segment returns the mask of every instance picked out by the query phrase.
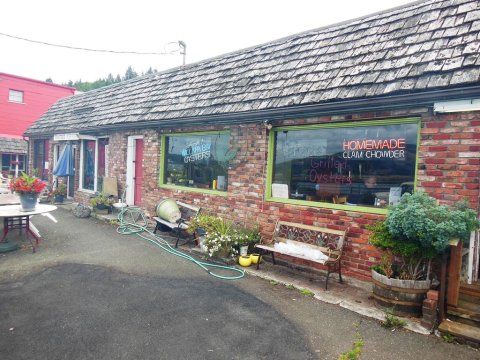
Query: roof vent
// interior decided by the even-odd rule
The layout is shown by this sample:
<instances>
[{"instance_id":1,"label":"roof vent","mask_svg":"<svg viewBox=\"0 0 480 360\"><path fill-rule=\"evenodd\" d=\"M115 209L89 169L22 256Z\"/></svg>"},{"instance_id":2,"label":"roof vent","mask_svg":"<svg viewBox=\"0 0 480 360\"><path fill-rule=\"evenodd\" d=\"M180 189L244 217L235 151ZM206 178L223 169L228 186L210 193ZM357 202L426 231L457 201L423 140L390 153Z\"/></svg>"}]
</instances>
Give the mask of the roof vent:
<instances>
[{"instance_id":1,"label":"roof vent","mask_svg":"<svg viewBox=\"0 0 480 360\"><path fill-rule=\"evenodd\" d=\"M92 112L95 108L96 107L91 106L89 107L85 107L77 108L73 110L73 114L78 115Z\"/></svg>"}]
</instances>

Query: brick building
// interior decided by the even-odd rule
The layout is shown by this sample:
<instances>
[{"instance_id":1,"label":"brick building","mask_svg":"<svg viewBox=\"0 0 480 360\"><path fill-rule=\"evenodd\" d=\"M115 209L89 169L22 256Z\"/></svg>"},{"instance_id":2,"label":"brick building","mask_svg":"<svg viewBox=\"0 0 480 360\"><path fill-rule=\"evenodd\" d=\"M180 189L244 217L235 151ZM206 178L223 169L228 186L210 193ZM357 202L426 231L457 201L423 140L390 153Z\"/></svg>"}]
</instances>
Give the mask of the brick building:
<instances>
[{"instance_id":1,"label":"brick building","mask_svg":"<svg viewBox=\"0 0 480 360\"><path fill-rule=\"evenodd\" d=\"M23 134L31 124L35 121L44 113L59 99L66 96L74 95L75 89L73 88L4 73L0 73L0 161L1 171L4 176L9 175L13 175L18 176L19 172L26 170L27 145L27 141L23 138ZM46 157L49 151L48 144L43 144L43 147L37 146L36 153L35 166L43 177L47 180L48 174L42 174L45 166Z\"/></svg>"},{"instance_id":2,"label":"brick building","mask_svg":"<svg viewBox=\"0 0 480 360\"><path fill-rule=\"evenodd\" d=\"M127 203L140 205L151 214L161 198L170 197L198 205L207 211L250 224L258 224L264 233L271 232L277 219L348 230L342 265L346 275L363 280L370 280L370 267L378 261L379 252L367 243L369 234L365 227L386 215L385 203L395 203L404 192L422 189L448 205L467 198L471 207L479 212L480 120L480 4L473 0L433 1L420 2L346 22L306 32L197 63L142 77L57 101L26 133L32 140L30 151L35 154L35 141L51 141L50 167L54 166L56 155L68 140L73 145L75 157L74 199L84 204L95 191L101 191L103 176L116 177L121 193L126 186ZM367 179L375 177L377 189L365 196ZM474 263L469 277L478 279L478 266ZM478 243L471 248L478 252Z\"/></svg>"}]
</instances>

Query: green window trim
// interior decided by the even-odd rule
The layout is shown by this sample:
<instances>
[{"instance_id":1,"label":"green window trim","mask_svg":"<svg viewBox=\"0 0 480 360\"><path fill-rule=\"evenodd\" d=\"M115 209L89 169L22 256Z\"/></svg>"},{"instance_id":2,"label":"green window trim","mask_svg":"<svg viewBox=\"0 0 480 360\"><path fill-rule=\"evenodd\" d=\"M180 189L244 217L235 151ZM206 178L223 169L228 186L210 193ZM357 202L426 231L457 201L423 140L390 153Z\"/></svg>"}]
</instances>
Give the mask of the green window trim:
<instances>
[{"instance_id":1,"label":"green window trim","mask_svg":"<svg viewBox=\"0 0 480 360\"><path fill-rule=\"evenodd\" d=\"M159 187L165 189L177 190L181 191L192 192L207 194L220 196L227 197L228 195L227 191L221 191L209 189L196 188L176 185L166 184L160 184Z\"/></svg>"},{"instance_id":2,"label":"green window trim","mask_svg":"<svg viewBox=\"0 0 480 360\"><path fill-rule=\"evenodd\" d=\"M159 168L160 169L159 174L158 184L159 188L166 189L183 191L188 192L201 193L226 197L228 196L228 183L225 191L216 190L199 188L164 183L165 173L166 147L166 138L169 137L196 136L194 135L230 135L230 130L223 130L221 131L190 132L186 133L169 133L160 135L160 150L161 152Z\"/></svg>"},{"instance_id":3,"label":"green window trim","mask_svg":"<svg viewBox=\"0 0 480 360\"><path fill-rule=\"evenodd\" d=\"M338 128L350 128L366 126L391 125L408 124L418 124L417 135L417 140L415 152L414 179L414 190L416 192L418 171L418 150L420 142L421 118L414 118L391 119L385 120L354 121L335 123L308 125L300 125L277 127L273 128L269 133L268 143L267 174L265 190L265 201L303 206L307 206L352 212L379 214L388 214L388 208L380 208L352 205L335 204L326 202L302 200L279 198L272 197L272 184L274 163L275 143L275 136L278 131L290 131L327 128L327 129Z\"/></svg>"}]
</instances>

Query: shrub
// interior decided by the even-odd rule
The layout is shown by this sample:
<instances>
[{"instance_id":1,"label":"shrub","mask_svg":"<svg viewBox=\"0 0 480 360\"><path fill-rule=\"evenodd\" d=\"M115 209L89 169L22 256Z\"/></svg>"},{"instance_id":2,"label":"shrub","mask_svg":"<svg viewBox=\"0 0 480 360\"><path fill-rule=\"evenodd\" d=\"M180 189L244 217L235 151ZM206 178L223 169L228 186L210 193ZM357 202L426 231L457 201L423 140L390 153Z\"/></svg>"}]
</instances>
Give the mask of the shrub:
<instances>
[{"instance_id":1,"label":"shrub","mask_svg":"<svg viewBox=\"0 0 480 360\"><path fill-rule=\"evenodd\" d=\"M243 227L236 226L230 221L217 216L206 214L199 214L190 221L187 231L192 234L201 229L205 234L203 238L203 245L207 248L207 253L211 256L222 254L223 255L236 255L239 246L247 245L258 242L260 238L260 233L258 227L252 229Z\"/></svg>"},{"instance_id":2,"label":"shrub","mask_svg":"<svg viewBox=\"0 0 480 360\"><path fill-rule=\"evenodd\" d=\"M58 195L63 196L67 195L67 188L66 184L61 183L54 189L49 193L49 196L53 196Z\"/></svg>"},{"instance_id":3,"label":"shrub","mask_svg":"<svg viewBox=\"0 0 480 360\"><path fill-rule=\"evenodd\" d=\"M108 207L112 206L115 201L113 197L105 193L102 193L98 194L94 197L89 200L91 206L95 207L99 205L104 205Z\"/></svg>"},{"instance_id":4,"label":"shrub","mask_svg":"<svg viewBox=\"0 0 480 360\"><path fill-rule=\"evenodd\" d=\"M470 232L479 228L480 224L475 212L467 207L467 203L461 203L453 208L438 204L435 199L422 192L411 194L404 194L398 204L391 207L390 211L384 220L367 227L372 232L369 240L371 244L385 252L379 265L374 268L387 277L396 277L413 280L429 278L430 266L430 260L442 253L448 248L449 240L455 238L465 241L469 240Z\"/></svg>"},{"instance_id":5,"label":"shrub","mask_svg":"<svg viewBox=\"0 0 480 360\"><path fill-rule=\"evenodd\" d=\"M450 238L458 238L467 242L471 232L479 227L479 223L477 219L476 214L473 210L468 208L465 202L458 204L456 208L452 209L446 205L439 205L435 199L422 192L418 192L413 194L404 194L400 202L392 208L386 220L386 224L393 237L407 244L412 242L419 243L423 250L433 250L437 253L441 253L448 247Z\"/></svg>"}]
</instances>

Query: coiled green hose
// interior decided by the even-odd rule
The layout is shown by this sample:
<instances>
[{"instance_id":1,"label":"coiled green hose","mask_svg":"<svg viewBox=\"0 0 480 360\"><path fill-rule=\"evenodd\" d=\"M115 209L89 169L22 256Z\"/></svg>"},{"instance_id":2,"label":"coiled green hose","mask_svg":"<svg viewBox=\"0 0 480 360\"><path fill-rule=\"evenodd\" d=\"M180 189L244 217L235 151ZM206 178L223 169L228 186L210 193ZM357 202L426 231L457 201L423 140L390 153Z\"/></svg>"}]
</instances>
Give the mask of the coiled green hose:
<instances>
[{"instance_id":1,"label":"coiled green hose","mask_svg":"<svg viewBox=\"0 0 480 360\"><path fill-rule=\"evenodd\" d=\"M228 280L234 280L243 278L245 274L244 270L235 267L218 265L199 261L192 257L172 247L166 240L150 231L147 228L148 223L143 212L140 208L132 207L124 207L117 217L120 224L117 229L117 232L123 235L131 235L135 234L145 240L150 242L171 254L178 256L194 263L206 271L211 275L218 278ZM233 276L223 276L212 271L208 268L218 268L239 273L239 275ZM143 234L147 233L150 237Z\"/></svg>"}]
</instances>

